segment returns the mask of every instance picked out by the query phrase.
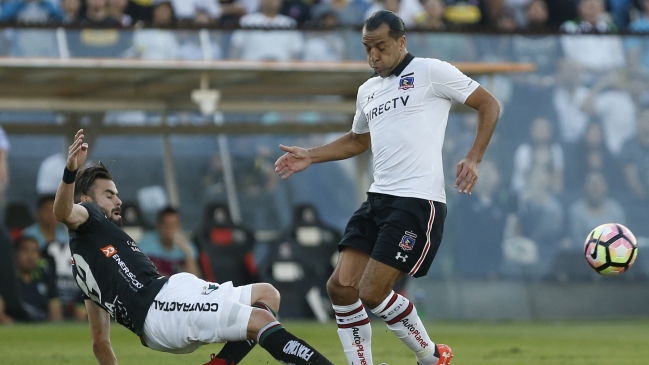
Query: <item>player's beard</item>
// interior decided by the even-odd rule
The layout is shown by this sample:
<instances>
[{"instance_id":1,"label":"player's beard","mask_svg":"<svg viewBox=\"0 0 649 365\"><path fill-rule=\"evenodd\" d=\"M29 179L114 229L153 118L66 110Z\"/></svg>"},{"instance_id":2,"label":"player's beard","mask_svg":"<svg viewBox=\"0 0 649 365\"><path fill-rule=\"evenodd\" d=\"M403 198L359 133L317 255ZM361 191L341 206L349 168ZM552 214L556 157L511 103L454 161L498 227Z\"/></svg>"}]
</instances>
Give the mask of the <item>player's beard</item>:
<instances>
[{"instance_id":1,"label":"player's beard","mask_svg":"<svg viewBox=\"0 0 649 365\"><path fill-rule=\"evenodd\" d=\"M106 214L109 220L119 227L123 226L122 225L122 219L121 214L117 216L112 213L119 212L121 213L121 208L119 207L115 207L117 208L113 208L109 213L111 214Z\"/></svg>"}]
</instances>

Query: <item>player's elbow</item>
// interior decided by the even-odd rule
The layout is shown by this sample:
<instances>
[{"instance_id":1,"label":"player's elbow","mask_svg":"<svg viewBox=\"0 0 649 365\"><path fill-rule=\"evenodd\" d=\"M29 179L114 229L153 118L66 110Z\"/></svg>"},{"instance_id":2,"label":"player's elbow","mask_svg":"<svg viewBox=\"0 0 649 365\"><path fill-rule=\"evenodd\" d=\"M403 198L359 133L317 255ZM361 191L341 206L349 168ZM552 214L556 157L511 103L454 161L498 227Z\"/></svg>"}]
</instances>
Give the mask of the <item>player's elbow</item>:
<instances>
[{"instance_id":1,"label":"player's elbow","mask_svg":"<svg viewBox=\"0 0 649 365\"><path fill-rule=\"evenodd\" d=\"M56 209L54 209L54 213L55 219L59 222L65 223L68 218L69 218L70 214L66 214L66 212L62 212Z\"/></svg>"}]
</instances>

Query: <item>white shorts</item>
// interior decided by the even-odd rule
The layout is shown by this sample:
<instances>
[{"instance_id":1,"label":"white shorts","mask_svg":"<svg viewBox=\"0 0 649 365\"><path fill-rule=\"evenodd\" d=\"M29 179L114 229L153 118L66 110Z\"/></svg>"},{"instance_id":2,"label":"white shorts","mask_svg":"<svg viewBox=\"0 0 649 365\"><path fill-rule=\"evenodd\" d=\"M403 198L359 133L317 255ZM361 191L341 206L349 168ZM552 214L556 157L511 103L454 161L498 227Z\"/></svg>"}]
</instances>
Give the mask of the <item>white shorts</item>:
<instances>
[{"instance_id":1,"label":"white shorts","mask_svg":"<svg viewBox=\"0 0 649 365\"><path fill-rule=\"evenodd\" d=\"M145 321L142 341L150 348L154 350L173 353L191 353L204 344L243 340L247 339L247 327L252 312L251 301L252 285L234 287L230 281L222 284L206 282L189 273L181 273L172 276L159 292L149 310Z\"/></svg>"}]
</instances>

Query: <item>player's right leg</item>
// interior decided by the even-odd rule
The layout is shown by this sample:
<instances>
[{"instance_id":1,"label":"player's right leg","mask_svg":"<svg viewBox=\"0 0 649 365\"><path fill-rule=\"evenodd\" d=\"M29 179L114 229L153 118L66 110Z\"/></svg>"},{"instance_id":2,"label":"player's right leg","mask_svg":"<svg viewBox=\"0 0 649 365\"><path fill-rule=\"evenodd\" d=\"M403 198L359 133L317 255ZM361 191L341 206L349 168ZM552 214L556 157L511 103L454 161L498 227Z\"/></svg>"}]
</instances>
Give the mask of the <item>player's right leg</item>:
<instances>
[{"instance_id":1,"label":"player's right leg","mask_svg":"<svg viewBox=\"0 0 649 365\"><path fill-rule=\"evenodd\" d=\"M372 206L376 196L368 193L368 198L352 216L346 226L343 238L339 245L341 253L336 267L327 284L327 290L332 302L338 328L338 334L349 365L372 365L371 339L372 333L369 318L359 296L359 283L362 277L375 244L379 230L374 221Z\"/></svg>"},{"instance_id":2,"label":"player's right leg","mask_svg":"<svg viewBox=\"0 0 649 365\"><path fill-rule=\"evenodd\" d=\"M359 297L359 284L370 256L366 253L351 247L345 247L341 253L336 268L327 283L327 290L332 302L338 328L337 332L349 365L372 365L371 339L372 333L369 317Z\"/></svg>"}]
</instances>

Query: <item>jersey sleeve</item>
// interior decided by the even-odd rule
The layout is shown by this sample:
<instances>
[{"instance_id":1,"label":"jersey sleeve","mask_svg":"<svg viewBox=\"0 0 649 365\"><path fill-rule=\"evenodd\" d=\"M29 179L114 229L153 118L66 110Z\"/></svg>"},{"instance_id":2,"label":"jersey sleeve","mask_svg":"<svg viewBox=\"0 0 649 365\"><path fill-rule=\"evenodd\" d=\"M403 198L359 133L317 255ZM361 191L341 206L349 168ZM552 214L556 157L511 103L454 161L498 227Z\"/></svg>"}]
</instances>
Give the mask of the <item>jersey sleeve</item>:
<instances>
[{"instance_id":1,"label":"jersey sleeve","mask_svg":"<svg viewBox=\"0 0 649 365\"><path fill-rule=\"evenodd\" d=\"M362 97L359 89L358 95L357 93L356 109L353 121L352 128L352 132L358 134L362 134L369 133L369 126L365 115L360 105L359 99Z\"/></svg>"},{"instance_id":2,"label":"jersey sleeve","mask_svg":"<svg viewBox=\"0 0 649 365\"><path fill-rule=\"evenodd\" d=\"M87 221L80 225L77 229L77 231L84 231L89 229L99 224L102 219L106 218L102 211L96 203L88 202L85 202L77 204L87 209L89 216Z\"/></svg>"},{"instance_id":3,"label":"jersey sleeve","mask_svg":"<svg viewBox=\"0 0 649 365\"><path fill-rule=\"evenodd\" d=\"M429 67L429 73L430 81L433 87L433 93L438 97L465 103L466 99L480 86L478 82L467 76L454 66L446 62L438 60L431 60Z\"/></svg>"}]
</instances>

